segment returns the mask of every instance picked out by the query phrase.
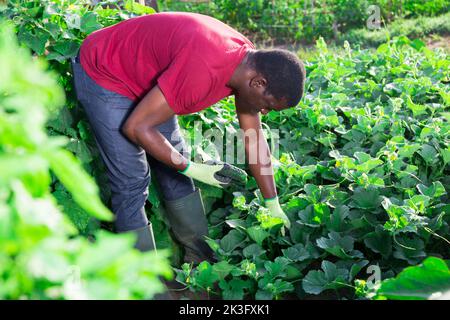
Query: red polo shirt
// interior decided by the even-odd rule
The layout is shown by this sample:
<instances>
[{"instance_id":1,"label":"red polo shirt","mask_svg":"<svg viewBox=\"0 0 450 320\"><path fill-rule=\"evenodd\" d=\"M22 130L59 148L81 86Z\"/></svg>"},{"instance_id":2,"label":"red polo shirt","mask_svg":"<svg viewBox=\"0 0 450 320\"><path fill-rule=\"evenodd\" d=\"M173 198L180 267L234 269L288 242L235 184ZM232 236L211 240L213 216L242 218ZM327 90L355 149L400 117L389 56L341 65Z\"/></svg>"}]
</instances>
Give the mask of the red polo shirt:
<instances>
[{"instance_id":1,"label":"red polo shirt","mask_svg":"<svg viewBox=\"0 0 450 320\"><path fill-rule=\"evenodd\" d=\"M206 108L231 94L231 89L225 85L230 79L235 69L240 63L249 49L255 49L254 45L244 36L227 25L209 16L194 13L166 12L132 18L94 32L85 39L80 50L80 62L87 74L98 84L106 89L128 97L134 101L138 101L152 88L158 84L168 103L176 114L189 114Z\"/></svg>"}]
</instances>

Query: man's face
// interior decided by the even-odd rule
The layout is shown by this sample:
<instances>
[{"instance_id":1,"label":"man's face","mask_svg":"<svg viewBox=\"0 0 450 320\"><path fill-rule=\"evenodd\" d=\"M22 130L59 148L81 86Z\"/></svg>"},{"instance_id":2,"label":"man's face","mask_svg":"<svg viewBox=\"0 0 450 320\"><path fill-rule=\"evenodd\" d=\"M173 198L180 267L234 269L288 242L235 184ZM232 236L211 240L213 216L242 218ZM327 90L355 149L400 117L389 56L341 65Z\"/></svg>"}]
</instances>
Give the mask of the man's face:
<instances>
[{"instance_id":1,"label":"man's face","mask_svg":"<svg viewBox=\"0 0 450 320\"><path fill-rule=\"evenodd\" d=\"M238 111L248 113L256 113L261 112L262 114L266 114L272 110L279 111L288 108L288 106L285 98L280 99L276 99L273 95L265 93L267 83L265 79L261 77L254 77L250 82L248 86L241 90L235 95L236 107Z\"/></svg>"}]
</instances>

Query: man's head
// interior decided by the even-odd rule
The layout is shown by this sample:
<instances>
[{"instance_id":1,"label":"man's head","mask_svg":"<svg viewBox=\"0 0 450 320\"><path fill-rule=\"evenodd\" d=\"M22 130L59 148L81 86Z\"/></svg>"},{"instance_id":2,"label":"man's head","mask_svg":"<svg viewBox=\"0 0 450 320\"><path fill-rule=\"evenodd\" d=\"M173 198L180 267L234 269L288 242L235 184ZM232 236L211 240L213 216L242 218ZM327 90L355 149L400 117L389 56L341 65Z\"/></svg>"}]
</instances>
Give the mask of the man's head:
<instances>
[{"instance_id":1,"label":"man's head","mask_svg":"<svg viewBox=\"0 0 450 320\"><path fill-rule=\"evenodd\" d=\"M304 66L302 62L295 54L285 50L273 49L275 50L260 50L250 51L243 62L245 68L241 69L236 92L236 104L243 112L260 112L264 114L272 110L281 110L287 108L296 106L303 95L306 74Z\"/></svg>"}]
</instances>

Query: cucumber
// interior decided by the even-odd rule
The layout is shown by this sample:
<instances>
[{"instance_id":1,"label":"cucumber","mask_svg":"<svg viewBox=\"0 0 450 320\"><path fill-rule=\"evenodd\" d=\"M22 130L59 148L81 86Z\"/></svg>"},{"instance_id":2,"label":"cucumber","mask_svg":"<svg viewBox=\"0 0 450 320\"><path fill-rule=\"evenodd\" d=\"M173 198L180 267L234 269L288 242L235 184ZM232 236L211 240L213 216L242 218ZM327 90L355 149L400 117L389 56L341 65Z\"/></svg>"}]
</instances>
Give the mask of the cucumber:
<instances>
[{"instance_id":1,"label":"cucumber","mask_svg":"<svg viewBox=\"0 0 450 320\"><path fill-rule=\"evenodd\" d=\"M231 165L227 163L216 161L209 161L206 163L214 165L222 164L223 168L214 174L215 178L220 181L223 187L228 187L232 186L243 187L246 185L248 176L245 171L235 166Z\"/></svg>"},{"instance_id":2,"label":"cucumber","mask_svg":"<svg viewBox=\"0 0 450 320\"><path fill-rule=\"evenodd\" d=\"M216 174L225 178L230 178L234 183L243 184L245 185L247 181L247 173L243 170L234 166L224 163L224 168L219 171Z\"/></svg>"}]
</instances>

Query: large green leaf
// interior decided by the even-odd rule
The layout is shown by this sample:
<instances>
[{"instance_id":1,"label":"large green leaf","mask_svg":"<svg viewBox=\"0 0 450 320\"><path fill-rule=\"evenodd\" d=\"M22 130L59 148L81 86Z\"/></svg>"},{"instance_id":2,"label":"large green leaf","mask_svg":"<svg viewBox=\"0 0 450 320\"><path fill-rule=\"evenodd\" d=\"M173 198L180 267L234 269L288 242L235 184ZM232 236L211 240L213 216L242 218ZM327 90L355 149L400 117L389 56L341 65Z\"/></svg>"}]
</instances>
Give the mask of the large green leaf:
<instances>
[{"instance_id":1,"label":"large green leaf","mask_svg":"<svg viewBox=\"0 0 450 320\"><path fill-rule=\"evenodd\" d=\"M357 258L362 258L362 252L355 250L353 250L354 246L354 239L350 236L342 236L338 233L333 231L328 234L328 237L323 237L319 238L316 242L318 247L323 249L332 254L343 259L354 258L359 257Z\"/></svg>"},{"instance_id":2,"label":"large green leaf","mask_svg":"<svg viewBox=\"0 0 450 320\"><path fill-rule=\"evenodd\" d=\"M303 244L296 244L296 245L289 247L286 249L282 249L283 255L288 259L294 262L299 262L312 258L312 257L309 251L305 248Z\"/></svg>"},{"instance_id":3,"label":"large green leaf","mask_svg":"<svg viewBox=\"0 0 450 320\"><path fill-rule=\"evenodd\" d=\"M249 259L255 260L258 257L265 253L266 251L262 249L262 247L255 243L252 244L248 246L243 249L243 256Z\"/></svg>"},{"instance_id":4,"label":"large green leaf","mask_svg":"<svg viewBox=\"0 0 450 320\"><path fill-rule=\"evenodd\" d=\"M426 252L424 251L425 247L424 241L417 236L413 238L404 237L400 237L396 238L396 242L394 246L395 250L393 254L395 258L407 261L410 264L416 264L421 260L426 257Z\"/></svg>"},{"instance_id":5,"label":"large green leaf","mask_svg":"<svg viewBox=\"0 0 450 320\"><path fill-rule=\"evenodd\" d=\"M234 278L229 281L220 281L219 284L220 287L223 291L222 295L225 300L242 300L244 297L244 291L249 288L250 284L250 280L246 280L238 279Z\"/></svg>"},{"instance_id":6,"label":"large green leaf","mask_svg":"<svg viewBox=\"0 0 450 320\"><path fill-rule=\"evenodd\" d=\"M429 257L423 261L420 265L406 268L395 278L384 280L377 292L378 296L383 296L389 299L411 300L422 299L427 299L433 297L437 297L450 289L450 271L445 261L434 257Z\"/></svg>"},{"instance_id":7,"label":"large green leaf","mask_svg":"<svg viewBox=\"0 0 450 320\"><path fill-rule=\"evenodd\" d=\"M76 56L77 52L79 48L79 44L77 42L69 40L65 40L67 41L61 41L56 44L53 48L56 52L60 54L62 58L67 59Z\"/></svg>"},{"instance_id":8,"label":"large green leaf","mask_svg":"<svg viewBox=\"0 0 450 320\"><path fill-rule=\"evenodd\" d=\"M68 215L71 220L75 225L80 232L86 232L91 216L81 209L79 205L74 201L71 195L63 190L58 190L53 192L53 196L57 199L59 204L62 206L62 210Z\"/></svg>"},{"instance_id":9,"label":"large green leaf","mask_svg":"<svg viewBox=\"0 0 450 320\"><path fill-rule=\"evenodd\" d=\"M90 163L93 159L91 152L87 144L82 140L72 138L67 145L67 149L73 152L76 156L81 162L81 163L86 164Z\"/></svg>"},{"instance_id":10,"label":"large green leaf","mask_svg":"<svg viewBox=\"0 0 450 320\"><path fill-rule=\"evenodd\" d=\"M126 9L138 15L149 14L155 13L155 11L153 8L146 6L140 4L132 0L126 0L125 3L125 9Z\"/></svg>"},{"instance_id":11,"label":"large green leaf","mask_svg":"<svg viewBox=\"0 0 450 320\"><path fill-rule=\"evenodd\" d=\"M103 26L102 24L98 22L97 14L94 12L87 12L81 17L80 26L80 30L85 33L89 34L97 30L102 28Z\"/></svg>"},{"instance_id":12,"label":"large green leaf","mask_svg":"<svg viewBox=\"0 0 450 320\"><path fill-rule=\"evenodd\" d=\"M270 233L263 229L262 227L258 226L252 226L254 227L247 228L247 232L250 238L254 241L259 245L262 246L262 244L265 239L270 236Z\"/></svg>"},{"instance_id":13,"label":"large green leaf","mask_svg":"<svg viewBox=\"0 0 450 320\"><path fill-rule=\"evenodd\" d=\"M316 295L328 289L333 289L345 286L347 282L347 280L349 273L346 269L339 268L331 262L324 260L321 265L322 270L315 270L309 271L305 277L302 282L302 286L305 292Z\"/></svg>"},{"instance_id":14,"label":"large green leaf","mask_svg":"<svg viewBox=\"0 0 450 320\"><path fill-rule=\"evenodd\" d=\"M438 198L443 195L447 193L444 187L440 181L435 181L437 182L433 182L431 186L427 187L423 184L419 184L418 183L417 188L421 194L432 198Z\"/></svg>"},{"instance_id":15,"label":"large green leaf","mask_svg":"<svg viewBox=\"0 0 450 320\"><path fill-rule=\"evenodd\" d=\"M289 260L283 257L277 257L274 262L270 261L266 261L264 264L264 268L265 267L267 271L266 275L268 275L270 279L276 279L274 278L285 276L286 268L289 264Z\"/></svg>"},{"instance_id":16,"label":"large green leaf","mask_svg":"<svg viewBox=\"0 0 450 320\"><path fill-rule=\"evenodd\" d=\"M196 285L200 286L200 287L205 289L210 288L212 288L214 283L220 279L219 275L214 269L207 261L202 261L198 266L195 272L195 279Z\"/></svg>"},{"instance_id":17,"label":"large green leaf","mask_svg":"<svg viewBox=\"0 0 450 320\"><path fill-rule=\"evenodd\" d=\"M243 233L237 230L233 229L225 236L220 240L220 245L223 250L228 253L230 253L234 250L243 242L246 237Z\"/></svg>"},{"instance_id":18,"label":"large green leaf","mask_svg":"<svg viewBox=\"0 0 450 320\"><path fill-rule=\"evenodd\" d=\"M46 44L50 36L47 32L39 28L34 29L33 31L25 29L26 28L21 28L18 35L19 41L23 43L39 55L43 55L44 53Z\"/></svg>"},{"instance_id":19,"label":"large green leaf","mask_svg":"<svg viewBox=\"0 0 450 320\"><path fill-rule=\"evenodd\" d=\"M380 253L383 257L388 258L392 252L392 237L388 232L384 231L382 227L378 227L375 231L367 234L364 238L364 244L373 251L377 253Z\"/></svg>"},{"instance_id":20,"label":"large green leaf","mask_svg":"<svg viewBox=\"0 0 450 320\"><path fill-rule=\"evenodd\" d=\"M428 165L432 164L436 162L438 153L434 147L428 144L423 144L421 150L417 152L421 155Z\"/></svg>"},{"instance_id":21,"label":"large green leaf","mask_svg":"<svg viewBox=\"0 0 450 320\"><path fill-rule=\"evenodd\" d=\"M330 215L330 219L327 223L327 228L331 231L340 232L345 230L347 226L347 218L349 215L349 211L350 211L348 207L344 205L339 205L334 209L332 214Z\"/></svg>"},{"instance_id":22,"label":"large green leaf","mask_svg":"<svg viewBox=\"0 0 450 320\"><path fill-rule=\"evenodd\" d=\"M66 150L51 150L45 152L45 158L49 161L51 169L71 194L73 198L82 208L95 217L104 220L112 220L113 216L109 209L102 203L99 197L99 191L95 182L83 169L73 154Z\"/></svg>"},{"instance_id":23,"label":"large green leaf","mask_svg":"<svg viewBox=\"0 0 450 320\"><path fill-rule=\"evenodd\" d=\"M217 274L218 278L222 280L229 275L232 270L237 267L232 265L226 261L221 261L217 263L215 263L212 267L214 272Z\"/></svg>"},{"instance_id":24,"label":"large green leaf","mask_svg":"<svg viewBox=\"0 0 450 320\"><path fill-rule=\"evenodd\" d=\"M379 190L375 188L362 189L364 188L358 188L354 191L354 195L352 196L353 202L353 206L357 208L366 209L374 209L378 207L381 203Z\"/></svg>"},{"instance_id":25,"label":"large green leaf","mask_svg":"<svg viewBox=\"0 0 450 320\"><path fill-rule=\"evenodd\" d=\"M86 248L81 256L76 259L82 271L86 273L94 273L99 270L104 270L117 261L120 261L121 257L131 248L135 239L136 235L132 234L127 234L115 235L105 231L101 231L96 234L97 240L93 245ZM99 256L98 252L104 253Z\"/></svg>"}]
</instances>

